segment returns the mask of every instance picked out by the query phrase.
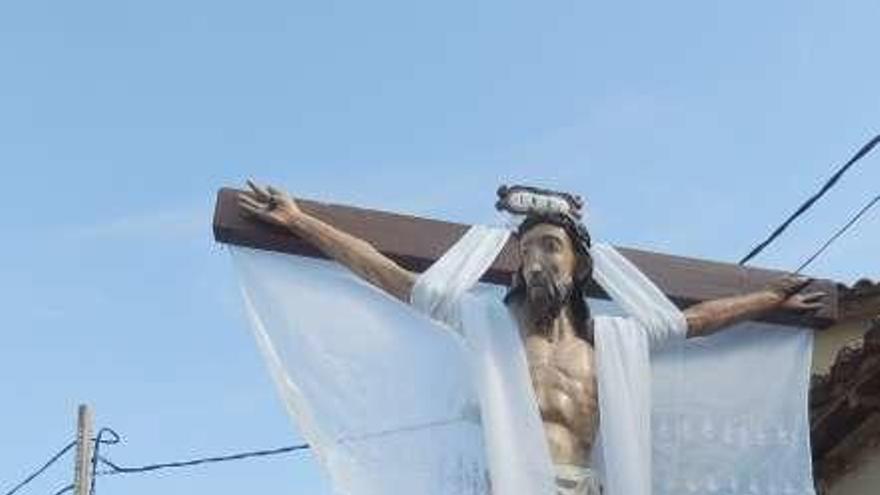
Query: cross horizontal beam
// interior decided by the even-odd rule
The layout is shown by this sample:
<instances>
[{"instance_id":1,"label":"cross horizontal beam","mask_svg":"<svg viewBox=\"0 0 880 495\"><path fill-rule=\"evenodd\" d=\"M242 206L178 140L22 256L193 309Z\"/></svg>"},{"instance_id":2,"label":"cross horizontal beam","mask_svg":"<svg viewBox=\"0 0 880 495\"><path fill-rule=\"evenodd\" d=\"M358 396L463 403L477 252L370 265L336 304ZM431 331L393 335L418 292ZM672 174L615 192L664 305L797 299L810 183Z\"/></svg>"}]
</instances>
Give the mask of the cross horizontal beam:
<instances>
[{"instance_id":1,"label":"cross horizontal beam","mask_svg":"<svg viewBox=\"0 0 880 495\"><path fill-rule=\"evenodd\" d=\"M361 208L296 199L302 210L372 244L375 248L407 269L418 272L424 271L465 233L467 225ZM704 301L758 290L774 279L783 276L784 272L755 268L619 247L621 253L637 266L674 302L682 308ZM213 226L215 238L218 242L290 254L321 258L327 257L307 242L282 229L255 221L244 214L237 202L235 189L223 188L218 193ZM767 316L766 321L785 324L823 328L833 324L837 316L837 287L832 281L816 280L809 288L829 293L824 307L817 314L807 315L780 312ZM482 280L494 284L508 284L519 263L513 242L509 242ZM588 297L607 299L607 295L593 283L587 290Z\"/></svg>"}]
</instances>

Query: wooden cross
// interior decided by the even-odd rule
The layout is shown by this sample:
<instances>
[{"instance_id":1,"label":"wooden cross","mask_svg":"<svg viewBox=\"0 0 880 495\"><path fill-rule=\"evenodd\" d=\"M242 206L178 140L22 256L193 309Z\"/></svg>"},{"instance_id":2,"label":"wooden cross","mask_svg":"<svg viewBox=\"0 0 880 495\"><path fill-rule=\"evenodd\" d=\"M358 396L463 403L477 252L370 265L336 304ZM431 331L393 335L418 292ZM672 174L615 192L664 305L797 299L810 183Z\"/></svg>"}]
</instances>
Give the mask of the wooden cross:
<instances>
[{"instance_id":1,"label":"wooden cross","mask_svg":"<svg viewBox=\"0 0 880 495\"><path fill-rule=\"evenodd\" d=\"M465 233L467 225L348 206L321 203L297 198L297 203L302 210L372 244L375 248L407 269L416 272L423 272ZM674 303L683 308L703 301L760 290L773 280L783 276L783 272L624 248L619 248L621 253L649 277ZM213 225L215 240L223 243L304 256L325 258L321 252L289 231L262 223L246 216L237 203L237 190L223 187L218 194ZM825 329L837 320L837 285L828 280L816 280L809 288L828 293L822 310L810 315L776 312L762 319L769 322ZM518 265L518 257L510 241L481 281L507 285ZM588 297L607 299L607 295L593 283L586 291Z\"/></svg>"}]
</instances>

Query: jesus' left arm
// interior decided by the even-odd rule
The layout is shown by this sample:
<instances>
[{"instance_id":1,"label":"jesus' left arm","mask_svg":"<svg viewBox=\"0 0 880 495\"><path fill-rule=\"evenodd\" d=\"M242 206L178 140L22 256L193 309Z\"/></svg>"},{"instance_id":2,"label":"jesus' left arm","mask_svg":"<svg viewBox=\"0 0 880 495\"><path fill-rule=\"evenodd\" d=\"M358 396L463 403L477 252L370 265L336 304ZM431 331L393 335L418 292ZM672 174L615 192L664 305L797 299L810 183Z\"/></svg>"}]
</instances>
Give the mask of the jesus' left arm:
<instances>
[{"instance_id":1,"label":"jesus' left arm","mask_svg":"<svg viewBox=\"0 0 880 495\"><path fill-rule=\"evenodd\" d=\"M766 289L748 294L708 301L693 306L683 311L688 326L687 337L704 336L739 322L757 318L778 309L803 312L816 310L822 307L821 299L827 294L821 292L799 293L809 283L808 279L797 277L786 277L771 285Z\"/></svg>"}]
</instances>

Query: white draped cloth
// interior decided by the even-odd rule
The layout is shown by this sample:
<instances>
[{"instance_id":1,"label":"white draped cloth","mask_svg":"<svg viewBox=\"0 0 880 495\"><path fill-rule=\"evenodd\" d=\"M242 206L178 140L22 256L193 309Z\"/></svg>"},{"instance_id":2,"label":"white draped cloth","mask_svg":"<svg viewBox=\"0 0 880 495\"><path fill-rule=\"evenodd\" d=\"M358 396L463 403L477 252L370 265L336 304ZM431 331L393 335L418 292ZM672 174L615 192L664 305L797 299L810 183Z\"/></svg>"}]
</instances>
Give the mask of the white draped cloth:
<instances>
[{"instance_id":1,"label":"white draped cloth","mask_svg":"<svg viewBox=\"0 0 880 495\"><path fill-rule=\"evenodd\" d=\"M496 288L475 285L508 239L507 230L476 226L416 281L411 300L418 313L328 262L231 247L245 304L256 337L286 407L330 476L335 493L357 495L435 494L554 495L556 491L552 466L529 376L521 337ZM595 338L600 404L599 466L606 495L705 493L734 494L812 494L806 396L812 341L811 331L750 322L714 337L684 341L685 323L681 314L639 270L609 246L593 246L595 277L617 305L592 304L612 314L595 316Z\"/></svg>"}]
</instances>

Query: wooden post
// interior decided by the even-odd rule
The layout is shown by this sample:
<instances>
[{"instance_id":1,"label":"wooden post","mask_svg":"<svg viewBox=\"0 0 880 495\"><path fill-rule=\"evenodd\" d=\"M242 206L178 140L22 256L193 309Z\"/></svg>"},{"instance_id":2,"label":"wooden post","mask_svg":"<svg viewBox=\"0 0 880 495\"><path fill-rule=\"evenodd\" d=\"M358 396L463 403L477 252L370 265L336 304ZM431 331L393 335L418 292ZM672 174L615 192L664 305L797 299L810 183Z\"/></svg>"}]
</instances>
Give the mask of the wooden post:
<instances>
[{"instance_id":1,"label":"wooden post","mask_svg":"<svg viewBox=\"0 0 880 495\"><path fill-rule=\"evenodd\" d=\"M92 440L93 432L93 414L91 408L87 405L80 405L78 409L77 430L77 443L75 465L74 490L74 495L88 495L91 487L91 473L93 449L93 444Z\"/></svg>"}]
</instances>

